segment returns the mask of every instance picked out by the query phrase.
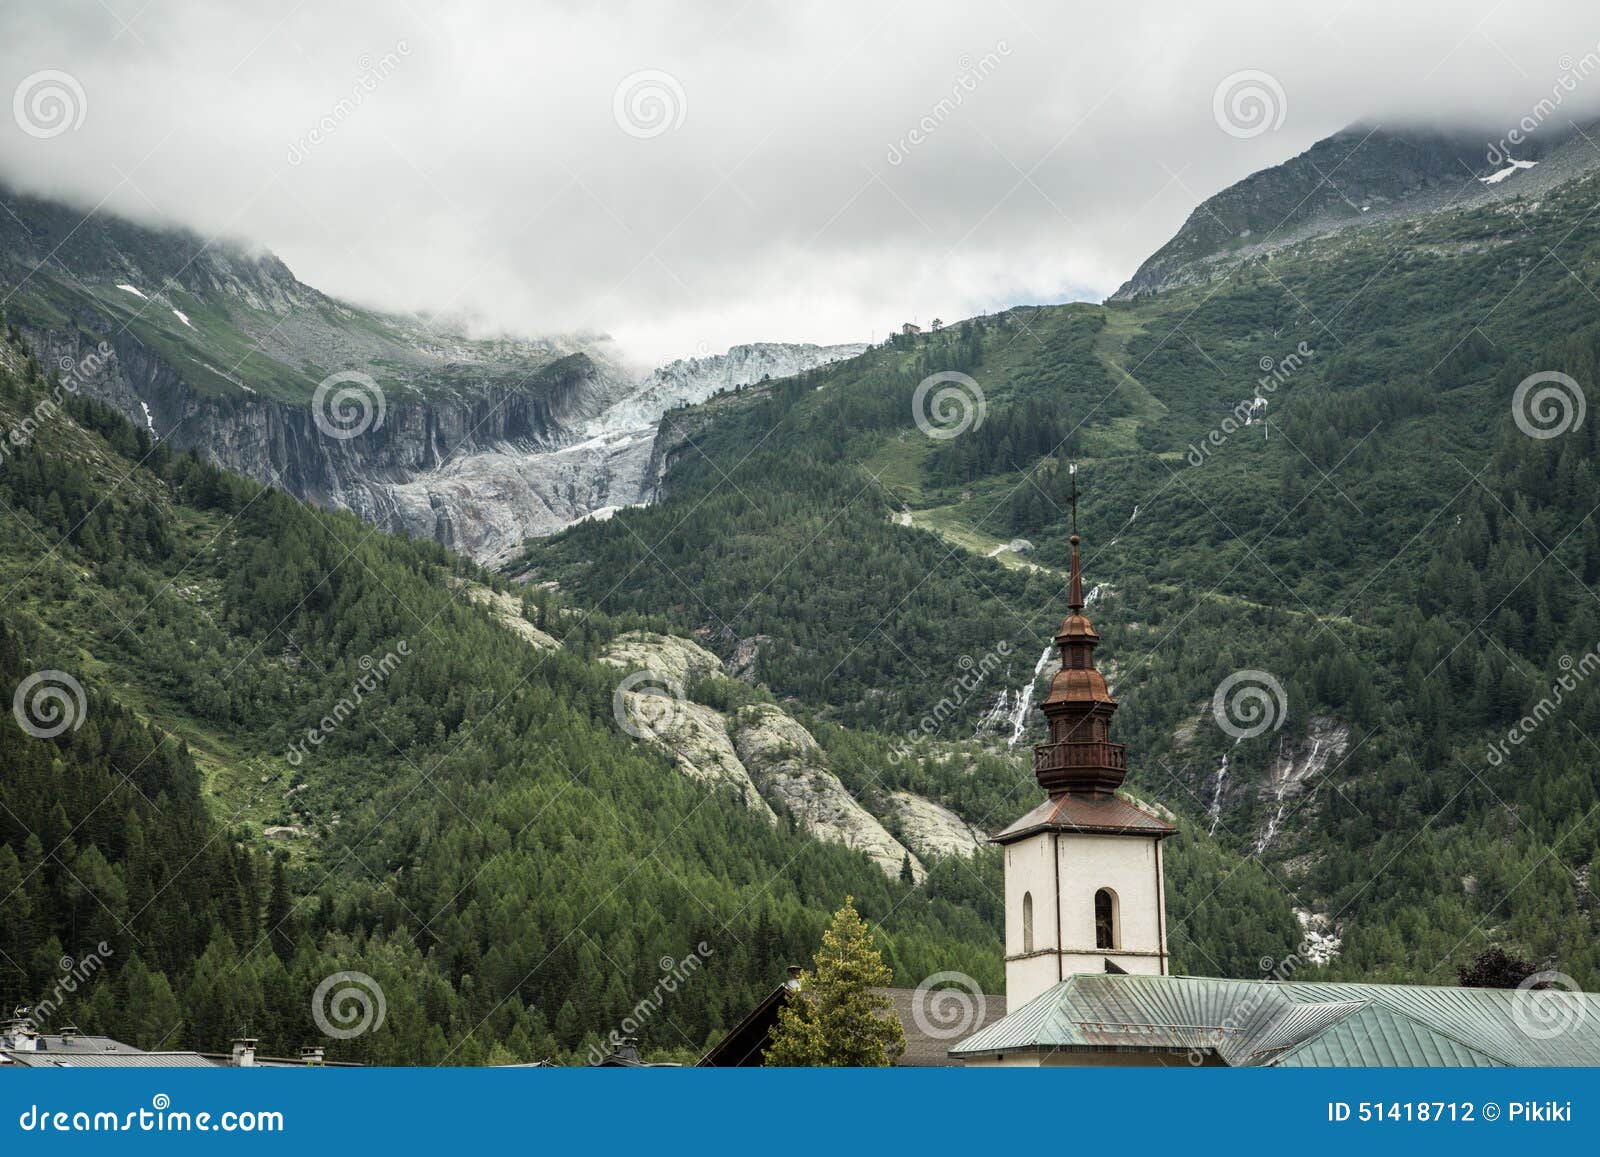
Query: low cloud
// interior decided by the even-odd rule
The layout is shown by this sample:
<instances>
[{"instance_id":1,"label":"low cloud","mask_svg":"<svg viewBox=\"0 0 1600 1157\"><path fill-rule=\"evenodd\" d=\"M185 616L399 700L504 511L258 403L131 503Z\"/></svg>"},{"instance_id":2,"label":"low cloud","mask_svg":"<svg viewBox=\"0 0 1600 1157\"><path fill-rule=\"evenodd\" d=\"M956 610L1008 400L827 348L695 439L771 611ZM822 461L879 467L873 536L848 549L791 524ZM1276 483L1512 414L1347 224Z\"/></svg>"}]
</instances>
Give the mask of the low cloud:
<instances>
[{"instance_id":1,"label":"low cloud","mask_svg":"<svg viewBox=\"0 0 1600 1157\"><path fill-rule=\"evenodd\" d=\"M0 176L24 188L268 246L319 289L382 307L469 316L482 327L531 334L604 330L642 362L750 340L869 341L907 319L955 318L1016 303L1104 297L1180 226L1198 200L1360 118L1470 126L1497 140L1543 99L1573 62L1600 51L1591 7L1574 2L1318 6L1302 12L1277 3L1098 5L1060 3L792 5L498 3L322 5L66 0L43 10L11 5L0 17L13 118L0 124ZM56 132L26 100L28 78L59 71L81 87L81 120ZM1267 125L1218 123L1218 86L1238 74L1266 74ZM1562 120L1600 109L1600 74L1567 95Z\"/></svg>"}]
</instances>

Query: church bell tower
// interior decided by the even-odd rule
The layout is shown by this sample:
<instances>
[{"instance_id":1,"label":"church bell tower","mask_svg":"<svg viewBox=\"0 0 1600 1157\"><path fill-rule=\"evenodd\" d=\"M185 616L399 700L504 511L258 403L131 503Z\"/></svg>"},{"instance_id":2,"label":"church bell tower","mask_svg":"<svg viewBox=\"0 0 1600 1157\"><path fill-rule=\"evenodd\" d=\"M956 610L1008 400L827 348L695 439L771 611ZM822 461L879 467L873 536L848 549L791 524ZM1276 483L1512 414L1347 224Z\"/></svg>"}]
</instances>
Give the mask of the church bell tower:
<instances>
[{"instance_id":1,"label":"church bell tower","mask_svg":"<svg viewBox=\"0 0 1600 1157\"><path fill-rule=\"evenodd\" d=\"M1161 841L1176 830L1150 810L1115 793L1126 773L1125 746L1110 741L1110 722L1117 706L1093 658L1099 638L1086 615L1076 525L1076 481L1073 477L1069 611L1053 641L1060 648L1061 666L1039 706L1048 723L1048 739L1034 748L1034 775L1049 798L993 838L1005 851L1007 1003L1013 1011L1069 975L1086 972L1167 973L1167 946Z\"/></svg>"}]
</instances>

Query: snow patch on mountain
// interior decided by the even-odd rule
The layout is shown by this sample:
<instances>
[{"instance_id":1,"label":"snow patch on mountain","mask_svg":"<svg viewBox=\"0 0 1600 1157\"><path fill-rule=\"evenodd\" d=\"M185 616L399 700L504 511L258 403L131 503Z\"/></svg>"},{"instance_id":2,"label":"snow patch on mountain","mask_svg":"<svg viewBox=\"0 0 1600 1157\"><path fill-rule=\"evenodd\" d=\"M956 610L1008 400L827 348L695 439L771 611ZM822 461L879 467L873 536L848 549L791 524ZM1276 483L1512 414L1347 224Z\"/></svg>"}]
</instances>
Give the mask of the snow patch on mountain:
<instances>
[{"instance_id":1,"label":"snow patch on mountain","mask_svg":"<svg viewBox=\"0 0 1600 1157\"><path fill-rule=\"evenodd\" d=\"M1529 169L1537 165L1536 161L1509 159L1506 167L1486 176L1478 178L1480 182L1486 185L1497 185L1520 170Z\"/></svg>"}]
</instances>

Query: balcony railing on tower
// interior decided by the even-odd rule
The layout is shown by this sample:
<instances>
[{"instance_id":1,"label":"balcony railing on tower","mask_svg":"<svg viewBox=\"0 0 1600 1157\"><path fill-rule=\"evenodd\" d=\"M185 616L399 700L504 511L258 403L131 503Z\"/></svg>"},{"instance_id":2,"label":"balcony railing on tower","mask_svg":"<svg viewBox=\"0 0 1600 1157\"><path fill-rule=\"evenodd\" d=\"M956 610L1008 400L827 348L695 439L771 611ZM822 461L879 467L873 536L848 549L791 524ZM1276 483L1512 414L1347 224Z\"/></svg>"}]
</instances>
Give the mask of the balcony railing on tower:
<instances>
[{"instance_id":1,"label":"balcony railing on tower","mask_svg":"<svg viewBox=\"0 0 1600 1157\"><path fill-rule=\"evenodd\" d=\"M1036 745L1034 749L1034 774L1045 790L1063 789L1110 791L1120 784L1126 772L1126 745L1104 741L1064 741Z\"/></svg>"}]
</instances>

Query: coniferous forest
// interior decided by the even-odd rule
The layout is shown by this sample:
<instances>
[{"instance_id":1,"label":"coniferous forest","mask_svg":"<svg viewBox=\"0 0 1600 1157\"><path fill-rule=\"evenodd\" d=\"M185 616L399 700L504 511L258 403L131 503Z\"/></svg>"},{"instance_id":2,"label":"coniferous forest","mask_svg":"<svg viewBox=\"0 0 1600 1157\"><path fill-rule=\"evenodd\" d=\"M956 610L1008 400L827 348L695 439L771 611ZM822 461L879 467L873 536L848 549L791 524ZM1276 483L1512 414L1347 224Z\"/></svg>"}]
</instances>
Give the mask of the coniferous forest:
<instances>
[{"instance_id":1,"label":"coniferous forest","mask_svg":"<svg viewBox=\"0 0 1600 1157\"><path fill-rule=\"evenodd\" d=\"M1490 945L1600 985L1591 871L1600 842L1600 691L1590 677L1600 643L1600 485L1594 416L1550 437L1528 435L1511 410L1518 384L1541 371L1600 381L1600 329L1585 296L1528 269L1558 239L1576 269L1600 268L1593 178L1553 193L1534 220L1464 210L1246 263L1223 284L1171 288L1129 302L1016 309L882 342L859 357L667 414L661 500L527 544L503 572L310 506L179 451L59 383L13 327L0 354L0 422L12 438L0 463L0 686L19 688L40 671L66 675L74 725L52 734L0 726L0 1001L28 1006L53 988L66 961L95 951L105 968L69 1002L74 1024L146 1047L221 1049L244 1034L285 1055L318 1036L310 994L334 972L367 973L386 995L385 1029L332 1044L334 1059L403 1064L579 1061L651 991L667 962L703 953L704 966L640 1032L649 1056L693 1059L815 949L830 915L852 895L899 986L951 969L1001 990L999 853L929 857L926 880L885 874L860 851L810 838L788 814L768 825L617 726L617 671L597 659L618 636L640 629L692 637L730 662L754 640L746 681L695 688L699 701L777 703L806 725L853 794L910 790L992 833L1039 801L1023 753L990 718L997 693L1023 688L1062 613L1073 496L1131 790L1177 818L1166 864L1175 971L1257 977L1265 960L1297 959L1298 977L1444 983ZM1213 725L1212 695L1234 672L1269 672L1284 694L1275 727L1241 739ZM960 437L926 437L914 401L920 382L940 373L966 374L982 394ZM505 592L558 647L531 647L468 594ZM1325 919L1342 946L1327 964L1297 958L1306 915ZM1340 750L1304 783L1281 778L1331 735ZM951 691L976 666L988 681L972 696Z\"/></svg>"}]
</instances>

